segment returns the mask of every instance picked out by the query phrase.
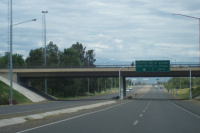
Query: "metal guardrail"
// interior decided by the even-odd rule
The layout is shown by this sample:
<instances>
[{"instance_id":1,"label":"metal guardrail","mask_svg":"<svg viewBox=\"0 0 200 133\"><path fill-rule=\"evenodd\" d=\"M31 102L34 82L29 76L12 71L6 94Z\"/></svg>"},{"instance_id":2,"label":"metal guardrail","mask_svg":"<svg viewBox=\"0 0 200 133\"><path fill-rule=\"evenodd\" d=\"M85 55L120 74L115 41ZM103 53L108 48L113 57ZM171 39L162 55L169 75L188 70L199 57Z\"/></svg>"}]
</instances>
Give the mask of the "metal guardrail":
<instances>
[{"instance_id":1,"label":"metal guardrail","mask_svg":"<svg viewBox=\"0 0 200 133\"><path fill-rule=\"evenodd\" d=\"M126 67L130 67L130 64L122 64L124 65L120 64L119 65L115 64L117 65L100 65L86 66L88 65L84 66L71 65L61 66L56 65L54 66L55 65L49 66L44 67L46 66L13 66L13 69L39 69L54 68L58 69L61 68L117 68ZM200 67L200 64L170 64L170 67ZM7 66L0 66L0 69L9 69L9 67ZM134 65L133 67L135 67Z\"/></svg>"}]
</instances>

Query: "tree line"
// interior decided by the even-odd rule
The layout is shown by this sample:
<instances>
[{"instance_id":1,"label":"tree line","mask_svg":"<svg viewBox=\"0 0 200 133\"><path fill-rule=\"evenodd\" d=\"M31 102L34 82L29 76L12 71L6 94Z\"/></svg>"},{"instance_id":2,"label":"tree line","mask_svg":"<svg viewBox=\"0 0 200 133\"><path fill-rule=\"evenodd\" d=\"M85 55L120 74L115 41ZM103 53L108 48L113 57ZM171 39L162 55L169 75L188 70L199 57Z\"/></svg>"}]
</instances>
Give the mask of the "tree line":
<instances>
[{"instance_id":1,"label":"tree line","mask_svg":"<svg viewBox=\"0 0 200 133\"><path fill-rule=\"evenodd\" d=\"M172 77L174 78L170 78L167 82L164 83L164 87L167 88L168 92L171 89L177 89L175 88L179 89L190 88L190 79L187 77ZM198 77L191 77L191 83L193 97L194 96L200 95L200 78Z\"/></svg>"},{"instance_id":2,"label":"tree line","mask_svg":"<svg viewBox=\"0 0 200 133\"><path fill-rule=\"evenodd\" d=\"M50 42L46 47L46 66L45 63L44 52L45 52L43 47L30 50L29 55L26 59L23 59L23 55L17 54L13 54L13 66L14 68L21 67L56 67L95 67L94 62L96 61L95 56L94 50L90 49L91 50L86 50L86 48L82 44L78 42L74 44L70 47L69 48L65 48L63 51L59 50L58 46L51 41ZM47 80L48 88L48 94L59 97L70 97L87 95L88 89L88 78L50 78ZM92 93L98 92L103 90L106 91L106 90L111 88L111 86L114 87L118 87L118 78L104 78L100 77L102 78L90 78L89 81L89 92ZM29 80L31 86L40 90L44 92L44 78L33 78L29 79L23 79L25 80ZM9 53L6 53L5 56L1 56L0 59L0 67L9 67L9 60L10 56Z\"/></svg>"},{"instance_id":3,"label":"tree line","mask_svg":"<svg viewBox=\"0 0 200 133\"><path fill-rule=\"evenodd\" d=\"M94 66L94 62L96 61L95 56L94 50L87 50L86 52L86 47L85 47L80 43L78 42L74 44L69 48L66 48L62 51L59 50L58 46L51 41L46 47L46 65L47 67L63 66L67 67L70 66ZM44 53L45 49L41 47L42 48L38 48L31 50L29 53L29 55L24 61L23 56L24 55L17 54L13 54L12 59L13 57L13 67L20 67L24 66L31 67L45 67L45 62ZM10 53L6 51L5 56L0 56L0 67L8 67L9 65Z\"/></svg>"}]
</instances>

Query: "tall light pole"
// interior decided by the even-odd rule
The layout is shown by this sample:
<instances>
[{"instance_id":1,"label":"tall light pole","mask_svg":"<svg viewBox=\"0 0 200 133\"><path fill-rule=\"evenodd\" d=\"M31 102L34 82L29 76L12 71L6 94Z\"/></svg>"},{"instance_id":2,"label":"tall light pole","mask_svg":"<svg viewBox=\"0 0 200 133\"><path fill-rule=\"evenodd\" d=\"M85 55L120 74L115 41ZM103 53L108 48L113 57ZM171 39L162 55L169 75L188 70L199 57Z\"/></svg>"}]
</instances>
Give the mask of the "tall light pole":
<instances>
[{"instance_id":1,"label":"tall light pole","mask_svg":"<svg viewBox=\"0 0 200 133\"><path fill-rule=\"evenodd\" d=\"M195 17L187 15L179 14L171 14L173 15L177 15L186 17L199 20L199 65L200 63L200 18Z\"/></svg>"},{"instance_id":2,"label":"tall light pole","mask_svg":"<svg viewBox=\"0 0 200 133\"><path fill-rule=\"evenodd\" d=\"M47 11L42 11L42 12L44 15L44 39L45 49L45 53L44 57L45 61L45 66L46 68L46 63L47 65L46 60L46 19L45 14L49 12ZM47 78L45 78L45 92L47 95Z\"/></svg>"},{"instance_id":3,"label":"tall light pole","mask_svg":"<svg viewBox=\"0 0 200 133\"><path fill-rule=\"evenodd\" d=\"M11 70L13 70L12 57L12 51L13 47L12 49L13 41L13 26L28 22L32 21L36 21L36 19L33 19L26 21L15 24L13 24L12 8L12 0L10 0L10 105L12 105L13 93L13 88L12 90L13 83L12 85L13 80L12 82L13 75L13 71Z\"/></svg>"},{"instance_id":4,"label":"tall light pole","mask_svg":"<svg viewBox=\"0 0 200 133\"><path fill-rule=\"evenodd\" d=\"M13 79L12 74L13 76L12 71L12 66L13 68L12 63L12 40L13 42L12 37L13 35L12 30L13 32L12 25L13 27L12 21L13 17L12 16L12 0L10 0L10 105L12 105L12 98L13 100L12 91L12 77Z\"/></svg>"}]
</instances>

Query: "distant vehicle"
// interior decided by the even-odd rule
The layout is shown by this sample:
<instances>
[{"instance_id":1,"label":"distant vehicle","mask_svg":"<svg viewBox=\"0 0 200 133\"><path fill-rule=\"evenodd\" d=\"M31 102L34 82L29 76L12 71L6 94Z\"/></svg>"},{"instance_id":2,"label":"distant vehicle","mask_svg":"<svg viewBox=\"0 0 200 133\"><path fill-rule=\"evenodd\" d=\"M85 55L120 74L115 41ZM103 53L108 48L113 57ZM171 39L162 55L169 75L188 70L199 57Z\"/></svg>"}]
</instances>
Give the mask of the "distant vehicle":
<instances>
[{"instance_id":1,"label":"distant vehicle","mask_svg":"<svg viewBox=\"0 0 200 133\"><path fill-rule=\"evenodd\" d=\"M158 87L158 85L155 85L156 90Z\"/></svg>"},{"instance_id":2,"label":"distant vehicle","mask_svg":"<svg viewBox=\"0 0 200 133\"><path fill-rule=\"evenodd\" d=\"M131 90L127 89L125 90L128 92Z\"/></svg>"},{"instance_id":3,"label":"distant vehicle","mask_svg":"<svg viewBox=\"0 0 200 133\"><path fill-rule=\"evenodd\" d=\"M132 90L132 88L129 88L129 90Z\"/></svg>"}]
</instances>

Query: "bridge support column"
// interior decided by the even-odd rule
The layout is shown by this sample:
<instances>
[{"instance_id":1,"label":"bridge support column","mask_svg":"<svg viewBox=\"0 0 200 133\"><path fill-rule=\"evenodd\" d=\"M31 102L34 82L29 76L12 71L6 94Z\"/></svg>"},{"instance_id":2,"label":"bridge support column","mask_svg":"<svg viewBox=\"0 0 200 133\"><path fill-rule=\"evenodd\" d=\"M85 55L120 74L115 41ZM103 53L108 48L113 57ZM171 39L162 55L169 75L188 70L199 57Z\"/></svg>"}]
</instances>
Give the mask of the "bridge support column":
<instances>
[{"instance_id":1,"label":"bridge support column","mask_svg":"<svg viewBox=\"0 0 200 133\"><path fill-rule=\"evenodd\" d=\"M120 81L119 94L119 98L121 99L125 98L123 97L126 96L126 86L125 77L121 76L120 77Z\"/></svg>"},{"instance_id":2,"label":"bridge support column","mask_svg":"<svg viewBox=\"0 0 200 133\"><path fill-rule=\"evenodd\" d=\"M124 91L123 95L124 99L126 96L126 79L127 78L123 77L123 93Z\"/></svg>"}]
</instances>

